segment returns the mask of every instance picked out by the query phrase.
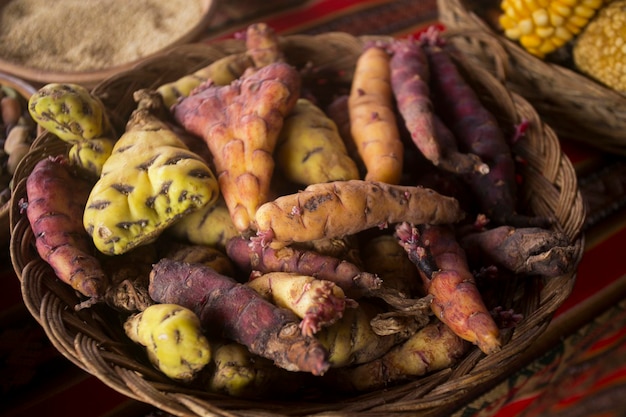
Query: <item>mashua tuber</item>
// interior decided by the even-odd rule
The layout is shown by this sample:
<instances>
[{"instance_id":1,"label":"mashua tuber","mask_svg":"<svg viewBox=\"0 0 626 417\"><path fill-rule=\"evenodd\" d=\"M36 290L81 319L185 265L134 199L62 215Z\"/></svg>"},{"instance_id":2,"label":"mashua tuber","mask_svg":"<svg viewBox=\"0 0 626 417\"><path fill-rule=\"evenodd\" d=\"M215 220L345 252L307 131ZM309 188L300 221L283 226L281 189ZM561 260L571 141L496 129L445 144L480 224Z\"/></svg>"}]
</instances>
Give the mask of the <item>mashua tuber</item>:
<instances>
[{"instance_id":1,"label":"mashua tuber","mask_svg":"<svg viewBox=\"0 0 626 417\"><path fill-rule=\"evenodd\" d=\"M419 224L456 223L464 217L464 213L460 208L456 199L443 196L432 190L423 187L403 186L364 180L350 180L310 185L300 192L283 196L262 205L256 213L257 233L261 245L274 244L279 247L295 242L303 242L352 235L364 230L375 227L383 227L403 221Z\"/></svg>"},{"instance_id":2,"label":"mashua tuber","mask_svg":"<svg viewBox=\"0 0 626 417\"><path fill-rule=\"evenodd\" d=\"M434 314L456 334L460 337L475 344L486 354L497 352L501 349L500 331L486 306L476 284L475 278L470 270L465 252L457 240L454 229L446 225L423 225L413 226L407 223L403 223L396 226L396 236L411 260L418 268L426 290L433 298L431 305Z\"/></svg>"},{"instance_id":3,"label":"mashua tuber","mask_svg":"<svg viewBox=\"0 0 626 417\"><path fill-rule=\"evenodd\" d=\"M301 80L298 71L290 65L282 62L276 62L261 68L225 86L205 85L196 89L192 95L182 99L173 106L172 112L176 120L190 132L205 139L213 156L221 191L237 231L245 231L254 226L255 213L259 206L269 199L270 183L275 165L273 153L284 119L294 106L299 96Z\"/></svg>"},{"instance_id":4,"label":"mashua tuber","mask_svg":"<svg viewBox=\"0 0 626 417\"><path fill-rule=\"evenodd\" d=\"M364 179L394 184L398 184L401 178L403 167L404 146L401 140L393 104L393 95L390 83L391 73L389 64L390 56L383 47L376 45L367 45L357 60L348 101L348 107L352 137L367 171Z\"/></svg>"}]
</instances>

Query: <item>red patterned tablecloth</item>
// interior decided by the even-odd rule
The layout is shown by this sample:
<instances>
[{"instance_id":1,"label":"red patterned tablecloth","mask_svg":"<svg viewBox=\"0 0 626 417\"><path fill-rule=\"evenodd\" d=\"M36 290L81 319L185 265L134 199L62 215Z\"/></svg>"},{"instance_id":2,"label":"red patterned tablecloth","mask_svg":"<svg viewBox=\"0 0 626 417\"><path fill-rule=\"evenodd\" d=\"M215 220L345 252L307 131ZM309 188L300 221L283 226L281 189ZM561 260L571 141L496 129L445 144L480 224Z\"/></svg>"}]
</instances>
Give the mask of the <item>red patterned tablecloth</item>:
<instances>
[{"instance_id":1,"label":"red patterned tablecloth","mask_svg":"<svg viewBox=\"0 0 626 417\"><path fill-rule=\"evenodd\" d=\"M626 246L626 161L621 157L603 154L585 146L562 140L562 147L579 172L579 181L589 212L585 227L586 248L573 293L559 310L548 329L526 355L523 365L482 395L456 412L454 417L519 416L622 416L626 407L626 264L622 255ZM126 398L71 364L54 349L21 303L18 281L10 270L9 250L3 250L0 256L2 263L0 303L0 415L9 417L34 416L95 416L144 417L166 415L152 407ZM377 34L404 36L415 33L437 22L436 0L317 0L304 2L292 0L259 2L235 0L220 8L213 23L206 33L205 42L230 36L254 21L266 21L280 33L317 33L338 30L358 35Z\"/></svg>"}]
</instances>

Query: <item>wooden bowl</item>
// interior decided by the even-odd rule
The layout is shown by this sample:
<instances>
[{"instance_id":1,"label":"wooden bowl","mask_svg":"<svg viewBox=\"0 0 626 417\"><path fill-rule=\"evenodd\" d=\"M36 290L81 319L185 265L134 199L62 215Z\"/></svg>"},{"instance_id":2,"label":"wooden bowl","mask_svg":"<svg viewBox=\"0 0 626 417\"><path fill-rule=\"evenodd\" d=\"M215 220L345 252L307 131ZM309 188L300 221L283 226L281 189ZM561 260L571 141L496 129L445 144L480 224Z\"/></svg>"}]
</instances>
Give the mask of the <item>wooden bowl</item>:
<instances>
[{"instance_id":1,"label":"wooden bowl","mask_svg":"<svg viewBox=\"0 0 626 417\"><path fill-rule=\"evenodd\" d=\"M142 56L138 56L130 61L107 67L91 69L83 71L72 71L36 68L27 66L20 62L7 60L0 52L0 70L28 81L35 85L57 82L72 82L91 87L114 74L131 68L138 63L150 57L161 53L170 48L197 40L206 29L214 13L216 1L212 0L195 0L200 3L201 11L200 18L195 25L188 28L186 32L171 40L159 49ZM0 14L8 1L0 0ZM126 7L121 1L120 8ZM92 47L98 47L97 41ZM137 43L141 43L143 39L139 39ZM62 3L57 6L62 8ZM124 9L119 11L124 14ZM0 43L5 41L0 38ZM62 54L67 53L63 50ZM31 30L36 30L36 27Z\"/></svg>"}]
</instances>

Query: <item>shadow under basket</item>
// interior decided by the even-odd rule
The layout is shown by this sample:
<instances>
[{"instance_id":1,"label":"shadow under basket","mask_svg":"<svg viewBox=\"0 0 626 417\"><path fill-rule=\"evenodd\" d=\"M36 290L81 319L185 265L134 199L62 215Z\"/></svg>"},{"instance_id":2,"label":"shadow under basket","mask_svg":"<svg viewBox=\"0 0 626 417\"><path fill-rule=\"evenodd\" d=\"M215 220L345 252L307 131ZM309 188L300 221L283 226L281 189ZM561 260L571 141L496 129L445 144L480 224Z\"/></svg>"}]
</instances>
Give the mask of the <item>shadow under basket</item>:
<instances>
[{"instance_id":1,"label":"shadow under basket","mask_svg":"<svg viewBox=\"0 0 626 417\"><path fill-rule=\"evenodd\" d=\"M11 213L12 236L10 249L13 264L19 279L25 304L58 350L77 366L98 378L111 388L129 397L152 405L177 416L263 416L340 415L345 416L444 415L491 387L517 368L524 353L545 330L556 310L569 295L573 287L578 263L583 254L583 236L581 231L585 215L583 202L571 162L561 151L558 138L523 98L509 91L487 71L460 62L487 107L491 109L502 124L511 127L525 119L531 124L517 151L518 156L527 161L520 175L525 179L518 195L528 213L555 218L554 228L563 232L570 240L575 249L574 263L566 274L548 279L541 277L526 277L503 295L503 306L524 314L524 320L515 328L506 332L504 345L499 352L486 355L475 347L453 367L376 391L350 396L305 394L284 399L245 399L214 393L170 380L150 365L144 352L126 338L117 314L105 305L98 305L77 311L73 308L80 300L75 292L57 279L51 269L34 251L34 236L22 209L26 179L38 161L48 156L67 153L67 145L48 132L37 137L30 153L18 168ZM230 39L209 44L184 46L145 62L126 72L115 75L96 86L93 92L103 100L118 127L123 125L135 107L133 92L141 88L152 88L177 79L225 55L245 51L241 40ZM302 70L303 77L323 74L329 84L350 82L356 61L364 44L373 37L356 37L343 33L327 33L315 36L297 35L282 37L280 41L288 62Z\"/></svg>"},{"instance_id":2,"label":"shadow under basket","mask_svg":"<svg viewBox=\"0 0 626 417\"><path fill-rule=\"evenodd\" d=\"M439 19L446 28L446 36L451 42L469 61L488 70L505 84L507 88L527 99L537 111L543 120L550 125L561 138L575 140L604 151L622 155L626 153L626 95L609 88L572 69L542 60L525 51L522 47L506 38L491 27L467 5L472 1L464 0L437 0L439 15Z\"/></svg>"}]
</instances>

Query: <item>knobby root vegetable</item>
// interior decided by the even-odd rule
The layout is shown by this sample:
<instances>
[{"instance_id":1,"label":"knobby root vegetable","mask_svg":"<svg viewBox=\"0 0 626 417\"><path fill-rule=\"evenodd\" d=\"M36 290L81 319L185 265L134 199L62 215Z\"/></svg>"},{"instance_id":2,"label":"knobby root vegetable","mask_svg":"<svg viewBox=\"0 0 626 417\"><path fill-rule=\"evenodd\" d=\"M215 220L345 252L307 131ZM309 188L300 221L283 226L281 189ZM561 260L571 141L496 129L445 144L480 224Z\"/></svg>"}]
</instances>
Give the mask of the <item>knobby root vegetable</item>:
<instances>
[{"instance_id":1,"label":"knobby root vegetable","mask_svg":"<svg viewBox=\"0 0 626 417\"><path fill-rule=\"evenodd\" d=\"M260 22L249 25L246 30L245 37L246 53L250 58L253 63L254 68L258 69L279 61L283 61L284 57L278 41L277 35L272 27L265 23Z\"/></svg>"},{"instance_id":2,"label":"knobby root vegetable","mask_svg":"<svg viewBox=\"0 0 626 417\"><path fill-rule=\"evenodd\" d=\"M329 368L327 357L328 353L316 339L302 335L299 325L300 319L291 311L277 306L266 300L251 288L215 271L211 268L201 264L191 264L173 261L165 258L154 265L150 279L150 296L156 301L162 303L174 303L192 309L199 317L203 325L208 332L244 345L253 353L271 360L279 367L292 371L308 372L315 375L321 375Z\"/></svg>"},{"instance_id":3,"label":"knobby root vegetable","mask_svg":"<svg viewBox=\"0 0 626 417\"><path fill-rule=\"evenodd\" d=\"M462 153L457 148L456 141L444 127L438 117L434 112L433 104L430 97L429 81L431 76L427 56L420 43L406 39L392 41L390 48L392 55L390 62L392 89L397 102L398 109L415 145L424 157L435 165L448 171L462 173L475 172L484 173L488 172L488 166L475 155Z\"/></svg>"},{"instance_id":4,"label":"knobby root vegetable","mask_svg":"<svg viewBox=\"0 0 626 417\"><path fill-rule=\"evenodd\" d=\"M495 116L484 106L473 87L468 83L451 57L450 52L442 47L437 30L426 32L424 37L425 47L432 73L437 75L430 78L437 112L452 132L463 149L481 158L489 166L489 172L485 174L468 174L464 177L477 199L481 209L495 225L508 224L518 226L541 226L546 224L546 219L527 216L516 212L517 188L515 165L511 149Z\"/></svg>"},{"instance_id":5,"label":"knobby root vegetable","mask_svg":"<svg viewBox=\"0 0 626 417\"><path fill-rule=\"evenodd\" d=\"M362 251L362 256L365 270L375 274L382 279L382 286L386 288L391 288L408 297L418 294L423 291L421 283L421 279L415 266L409 259L406 253L398 244L397 239L391 234L384 234L365 241Z\"/></svg>"},{"instance_id":6,"label":"knobby root vegetable","mask_svg":"<svg viewBox=\"0 0 626 417\"><path fill-rule=\"evenodd\" d=\"M459 240L468 255L469 259L482 262L482 265L493 264L507 269L517 274L534 275L540 275L548 277L555 277L567 273L575 263L576 250L567 237L559 231L533 227L517 228L510 226L501 226L491 229L486 229L465 235Z\"/></svg>"},{"instance_id":7,"label":"knobby root vegetable","mask_svg":"<svg viewBox=\"0 0 626 417\"><path fill-rule=\"evenodd\" d=\"M411 338L392 348L382 357L354 367L334 368L324 377L332 387L343 391L371 391L383 388L391 384L400 382L450 367L457 363L469 349L469 344L451 331L449 327L437 319L414 334Z\"/></svg>"},{"instance_id":8,"label":"knobby root vegetable","mask_svg":"<svg viewBox=\"0 0 626 417\"><path fill-rule=\"evenodd\" d=\"M215 203L219 194L217 181L207 163L186 147L173 130L152 113L161 109L162 103L159 94L146 90L140 90L134 94L138 104L127 125L126 131L115 144L112 154L104 164L101 176L92 189L83 216L84 226L101 252L112 255L121 254L133 248L153 241L169 226L185 215L204 206Z\"/></svg>"},{"instance_id":9,"label":"knobby root vegetable","mask_svg":"<svg viewBox=\"0 0 626 417\"><path fill-rule=\"evenodd\" d=\"M346 308L353 308L357 305L355 301L346 297L342 289L331 281L319 279L311 276L285 272L270 272L263 274L255 274L246 284L265 298L271 301L278 306L289 309L302 319L300 327L304 336L311 336L318 332L322 327L330 325L342 317Z\"/></svg>"},{"instance_id":10,"label":"knobby root vegetable","mask_svg":"<svg viewBox=\"0 0 626 417\"><path fill-rule=\"evenodd\" d=\"M69 162L62 156L44 158L37 163L27 178L26 187L27 202L26 213L34 235L37 252L53 269L58 278L88 298L87 304L101 300L109 286L110 282L95 254L95 249L82 224L83 211L91 188L91 183L79 177L70 171Z\"/></svg>"},{"instance_id":11,"label":"knobby root vegetable","mask_svg":"<svg viewBox=\"0 0 626 417\"><path fill-rule=\"evenodd\" d=\"M400 333L391 333L387 335L379 335L373 329L370 322L385 310L375 303L364 300L358 307L346 310L342 318L330 326L322 328L315 336L322 343L329 352L329 361L332 368L351 366L365 363L376 359L382 356L392 347L401 341L406 340L407 336Z\"/></svg>"},{"instance_id":12,"label":"knobby root vegetable","mask_svg":"<svg viewBox=\"0 0 626 417\"><path fill-rule=\"evenodd\" d=\"M494 116L482 103L473 89L456 66L449 51L445 49L436 29L428 32L425 37L427 44L426 49L432 66L438 69L438 75L433 84L441 114L447 116L445 120L459 141L460 145L479 156L490 166L490 172L482 178L478 176L466 176L465 178L476 195L483 210L495 224L509 223L519 226L544 226L549 224L549 219L528 216L515 212L517 185L515 175L515 168L510 145L504 137L503 132Z\"/></svg>"},{"instance_id":13,"label":"knobby root vegetable","mask_svg":"<svg viewBox=\"0 0 626 417\"><path fill-rule=\"evenodd\" d=\"M475 344L486 354L497 352L501 348L500 332L486 306L467 263L466 254L458 242L453 228L446 225L423 225L413 226L407 223L402 223L396 226L396 235L399 242L419 269L427 292L433 296L431 307L436 316L462 338Z\"/></svg>"},{"instance_id":14,"label":"knobby root vegetable","mask_svg":"<svg viewBox=\"0 0 626 417\"><path fill-rule=\"evenodd\" d=\"M312 250L300 249L288 246L279 249L255 244L248 238L239 236L229 240L226 246L226 251L230 259L243 271L250 273L257 271L262 273L277 272L288 272L311 276L335 283L347 294L351 297L356 297L367 294L381 286L381 280L374 274L364 271L354 264L330 255L324 255Z\"/></svg>"},{"instance_id":15,"label":"knobby root vegetable","mask_svg":"<svg viewBox=\"0 0 626 417\"><path fill-rule=\"evenodd\" d=\"M82 169L87 173L91 174L96 179L100 177L104 164L112 153L116 139L109 137L101 137L75 143L69 150L68 154L68 158L71 164Z\"/></svg>"},{"instance_id":16,"label":"knobby root vegetable","mask_svg":"<svg viewBox=\"0 0 626 417\"><path fill-rule=\"evenodd\" d=\"M78 84L66 83L50 83L42 87L29 98L28 109L31 116L36 123L66 142L73 143L108 136L111 132L111 125L104 106L100 99L93 95L84 87Z\"/></svg>"},{"instance_id":17,"label":"knobby root vegetable","mask_svg":"<svg viewBox=\"0 0 626 417\"><path fill-rule=\"evenodd\" d=\"M181 98L190 95L194 89L205 83L209 82L215 85L227 85L242 75L245 71L253 65L252 61L246 53L239 53L237 54L229 54L199 69L172 82L163 84L157 88L157 92L162 96L165 107L169 108L173 105Z\"/></svg>"},{"instance_id":18,"label":"knobby root vegetable","mask_svg":"<svg viewBox=\"0 0 626 417\"><path fill-rule=\"evenodd\" d=\"M179 262L192 263L198 263L208 266L222 275L231 276L235 276L235 266L228 256L221 250L216 248L204 245L189 244L176 242L165 241L160 244L164 247L160 253L162 258L168 258Z\"/></svg>"},{"instance_id":19,"label":"knobby root vegetable","mask_svg":"<svg viewBox=\"0 0 626 417\"><path fill-rule=\"evenodd\" d=\"M267 200L270 189L270 184L275 164L272 154L285 117L291 110L295 104L299 95L301 79L295 68L283 62L277 62L266 66L249 75L241 78L226 86L208 86L179 101L172 109L175 119L190 132L205 139L214 158L221 192L229 209L233 223L238 231L244 231L254 226L253 222L257 208Z\"/></svg>"},{"instance_id":20,"label":"knobby root vegetable","mask_svg":"<svg viewBox=\"0 0 626 417\"><path fill-rule=\"evenodd\" d=\"M356 164L350 157L334 122L318 107L308 99L300 98L291 113L286 117L276 145L275 155L277 166L286 178L293 182L306 185L341 180L360 179L360 174Z\"/></svg>"},{"instance_id":21,"label":"knobby root vegetable","mask_svg":"<svg viewBox=\"0 0 626 417\"><path fill-rule=\"evenodd\" d=\"M169 377L173 379L188 382L194 379L201 370L211 362L211 346L203 331L199 318L193 311L175 304L155 304L148 307L143 311L130 316L124 323L124 330L128 337L135 342L145 347L151 363Z\"/></svg>"},{"instance_id":22,"label":"knobby root vegetable","mask_svg":"<svg viewBox=\"0 0 626 417\"><path fill-rule=\"evenodd\" d=\"M277 246L284 246L293 242L303 242L326 238L340 237L353 234L374 227L386 227L391 224L405 221L416 224L456 223L464 217L456 199L443 196L428 188L396 185L373 181L352 180L310 185L301 192L280 197L261 206L256 213L257 233L258 239L263 246L273 243Z\"/></svg>"},{"instance_id":23,"label":"knobby root vegetable","mask_svg":"<svg viewBox=\"0 0 626 417\"><path fill-rule=\"evenodd\" d=\"M239 233L233 223L229 212L223 197L219 196L217 200L214 204L205 206L195 211L184 216L167 229L168 234L180 240L185 240L193 244L210 246L223 249L229 240L239 235Z\"/></svg>"},{"instance_id":24,"label":"knobby root vegetable","mask_svg":"<svg viewBox=\"0 0 626 417\"><path fill-rule=\"evenodd\" d=\"M234 397L247 398L263 398L282 397L298 390L307 374L295 372L290 372L275 366L267 359L253 354L244 346L235 342L226 342L218 344L213 344L212 360L214 367L207 380L207 386L210 391L227 394Z\"/></svg>"},{"instance_id":25,"label":"knobby root vegetable","mask_svg":"<svg viewBox=\"0 0 626 417\"><path fill-rule=\"evenodd\" d=\"M391 79L392 90L397 102L398 109L413 141L424 157L437 166L440 162L442 149L436 139L432 117L433 109L428 85L430 76L428 62L424 52L419 44L411 40L396 40L390 44L391 57L390 61Z\"/></svg>"},{"instance_id":26,"label":"knobby root vegetable","mask_svg":"<svg viewBox=\"0 0 626 417\"><path fill-rule=\"evenodd\" d=\"M401 178L403 167L404 146L400 138L393 102L393 97L390 81L391 74L389 64L390 57L383 47L373 45L365 48L357 60L348 102L351 128L351 133L367 171L365 179L393 184L398 184Z\"/></svg>"}]
</instances>

